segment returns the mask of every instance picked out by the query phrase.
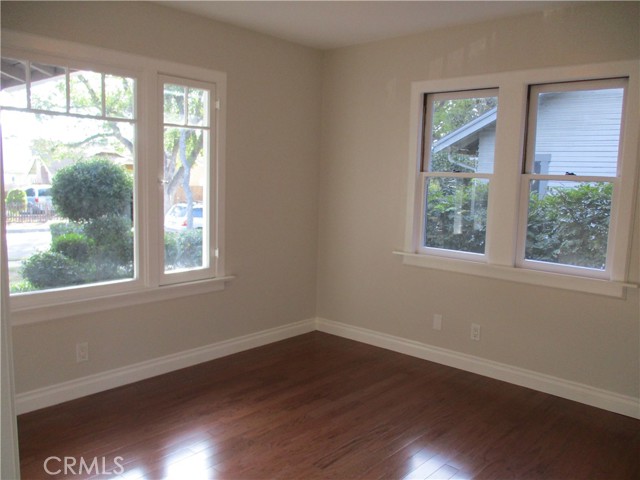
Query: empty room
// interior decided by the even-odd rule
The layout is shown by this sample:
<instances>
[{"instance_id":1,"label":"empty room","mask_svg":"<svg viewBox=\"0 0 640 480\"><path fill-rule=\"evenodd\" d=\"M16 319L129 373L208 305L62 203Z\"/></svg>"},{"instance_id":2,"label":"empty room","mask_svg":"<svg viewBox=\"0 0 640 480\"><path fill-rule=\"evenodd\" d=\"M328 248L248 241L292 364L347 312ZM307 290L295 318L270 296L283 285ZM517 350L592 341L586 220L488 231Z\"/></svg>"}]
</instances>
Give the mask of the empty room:
<instances>
[{"instance_id":1,"label":"empty room","mask_svg":"<svg viewBox=\"0 0 640 480\"><path fill-rule=\"evenodd\" d=\"M2 143L1 355L2 385L0 478L243 479L635 479L640 477L640 2L632 1L469 1L1 1L0 123Z\"/></svg>"}]
</instances>

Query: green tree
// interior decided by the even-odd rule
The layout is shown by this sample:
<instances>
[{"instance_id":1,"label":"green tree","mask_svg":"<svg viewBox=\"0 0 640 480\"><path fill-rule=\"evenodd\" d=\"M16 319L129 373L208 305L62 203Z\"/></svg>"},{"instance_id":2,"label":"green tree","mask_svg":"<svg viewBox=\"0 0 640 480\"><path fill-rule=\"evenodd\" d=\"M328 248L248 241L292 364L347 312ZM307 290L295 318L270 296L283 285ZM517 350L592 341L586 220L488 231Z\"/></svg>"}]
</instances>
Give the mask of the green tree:
<instances>
[{"instance_id":1,"label":"green tree","mask_svg":"<svg viewBox=\"0 0 640 480\"><path fill-rule=\"evenodd\" d=\"M5 201L7 210L12 214L16 215L25 211L27 207L27 199L26 194L23 190L19 189L10 190L7 194Z\"/></svg>"},{"instance_id":2,"label":"green tree","mask_svg":"<svg viewBox=\"0 0 640 480\"><path fill-rule=\"evenodd\" d=\"M479 97L477 98L449 99L434 102L433 107L433 123L432 132L433 140L438 140L484 114L497 106L497 97Z\"/></svg>"}]
</instances>

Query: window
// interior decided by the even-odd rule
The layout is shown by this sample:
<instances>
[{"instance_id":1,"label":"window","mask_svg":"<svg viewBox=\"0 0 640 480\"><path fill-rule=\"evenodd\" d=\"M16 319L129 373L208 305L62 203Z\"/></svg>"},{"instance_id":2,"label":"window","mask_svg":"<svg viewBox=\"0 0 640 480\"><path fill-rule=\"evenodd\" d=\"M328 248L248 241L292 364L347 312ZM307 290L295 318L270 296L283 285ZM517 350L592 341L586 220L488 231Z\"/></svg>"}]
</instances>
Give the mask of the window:
<instances>
[{"instance_id":1,"label":"window","mask_svg":"<svg viewBox=\"0 0 640 480\"><path fill-rule=\"evenodd\" d=\"M638 112L629 106L638 104L638 64L634 61L570 68L547 69L414 83L412 89L412 116L410 170L405 250L399 253L406 264L621 297L625 289L636 285L626 283L637 172Z\"/></svg>"},{"instance_id":2,"label":"window","mask_svg":"<svg viewBox=\"0 0 640 480\"><path fill-rule=\"evenodd\" d=\"M133 182L136 172L136 127L135 100L136 80L131 77L3 57L1 91L4 171L10 176L5 179L5 190L26 193L26 202L11 204L7 235L11 293L18 294L135 278L134 238L135 224L132 205L135 201ZM31 230L29 235L21 234L21 229Z\"/></svg>"},{"instance_id":3,"label":"window","mask_svg":"<svg viewBox=\"0 0 640 480\"><path fill-rule=\"evenodd\" d=\"M487 205L490 179L493 171L494 143L488 138L495 133L495 123L497 111L497 90L430 94L425 96L424 110L426 119L423 137L426 146L423 150L421 181L424 212L421 216L421 252L462 257L461 253L484 255Z\"/></svg>"},{"instance_id":4,"label":"window","mask_svg":"<svg viewBox=\"0 0 640 480\"><path fill-rule=\"evenodd\" d=\"M586 82L539 85L530 87L529 114L525 171L522 177L522 190L527 195L522 204L522 233L520 265L524 267L605 277L611 260L608 250L612 219L617 207L613 203L613 188L619 188L618 170L623 103L627 80L620 79Z\"/></svg>"},{"instance_id":5,"label":"window","mask_svg":"<svg viewBox=\"0 0 640 480\"><path fill-rule=\"evenodd\" d=\"M191 82L187 83L183 80L163 78L163 178L163 204L165 213L164 230L164 273L165 281L173 281L172 277L195 278L208 277L211 264L208 245L215 222L210 216L210 189L209 174L211 133L210 112L210 99L215 96L215 86Z\"/></svg>"},{"instance_id":6,"label":"window","mask_svg":"<svg viewBox=\"0 0 640 480\"><path fill-rule=\"evenodd\" d=\"M14 318L31 321L216 290L224 288L223 245L224 105L226 75L218 72L55 41L42 42L27 35L8 33L3 44L0 108L2 135L3 186L6 194L7 243ZM56 56L62 50L66 58Z\"/></svg>"}]
</instances>

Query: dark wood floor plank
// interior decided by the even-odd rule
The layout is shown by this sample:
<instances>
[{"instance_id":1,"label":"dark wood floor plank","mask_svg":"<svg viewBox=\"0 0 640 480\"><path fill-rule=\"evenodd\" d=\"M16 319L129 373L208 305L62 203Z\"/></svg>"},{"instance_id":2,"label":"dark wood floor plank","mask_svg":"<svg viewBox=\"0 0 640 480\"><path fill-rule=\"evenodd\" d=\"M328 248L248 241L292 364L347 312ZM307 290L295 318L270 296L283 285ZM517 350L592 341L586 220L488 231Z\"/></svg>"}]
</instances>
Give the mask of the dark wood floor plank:
<instances>
[{"instance_id":1,"label":"dark wood floor plank","mask_svg":"<svg viewBox=\"0 0 640 480\"><path fill-rule=\"evenodd\" d=\"M476 375L322 333L315 332L20 416L19 433L23 479L62 478L118 478L137 480L173 478L202 479L428 479L633 479L640 478L640 421ZM94 471L81 475L61 474L50 476L43 469L43 462L50 456L105 459L107 469L113 472L117 458L125 471L120 475Z\"/></svg>"}]
</instances>

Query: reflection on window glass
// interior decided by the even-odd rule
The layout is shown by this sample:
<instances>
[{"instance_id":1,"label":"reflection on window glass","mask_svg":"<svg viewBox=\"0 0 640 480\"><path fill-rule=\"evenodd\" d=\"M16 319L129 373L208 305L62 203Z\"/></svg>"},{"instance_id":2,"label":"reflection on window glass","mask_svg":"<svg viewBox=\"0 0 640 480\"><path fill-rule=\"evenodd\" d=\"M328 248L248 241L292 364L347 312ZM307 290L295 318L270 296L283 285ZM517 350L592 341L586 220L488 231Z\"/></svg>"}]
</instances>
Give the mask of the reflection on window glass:
<instances>
[{"instance_id":1,"label":"reflection on window glass","mask_svg":"<svg viewBox=\"0 0 640 480\"><path fill-rule=\"evenodd\" d=\"M441 177L434 177L426 179L424 247L428 247L484 254L485 246L486 220L488 193L488 180L484 179Z\"/></svg>"},{"instance_id":2,"label":"reflection on window glass","mask_svg":"<svg viewBox=\"0 0 640 480\"><path fill-rule=\"evenodd\" d=\"M28 97L26 92L31 91L31 108L4 104L1 112L4 183L7 199L6 208L7 240L11 293L16 294L115 281L134 278L134 256L133 181L135 158L135 119L116 121L102 118L102 74L74 71L70 76L75 88L69 88L66 67L23 62L30 67L31 77L23 82L3 82L3 95ZM113 80L109 95L124 105L133 105L134 80L110 75ZM80 118L67 114L67 94L70 100L69 111L77 113L90 114L97 118Z\"/></svg>"}]
</instances>

